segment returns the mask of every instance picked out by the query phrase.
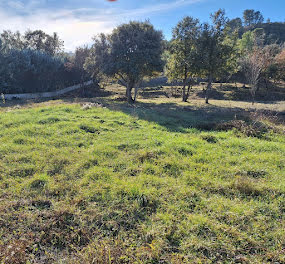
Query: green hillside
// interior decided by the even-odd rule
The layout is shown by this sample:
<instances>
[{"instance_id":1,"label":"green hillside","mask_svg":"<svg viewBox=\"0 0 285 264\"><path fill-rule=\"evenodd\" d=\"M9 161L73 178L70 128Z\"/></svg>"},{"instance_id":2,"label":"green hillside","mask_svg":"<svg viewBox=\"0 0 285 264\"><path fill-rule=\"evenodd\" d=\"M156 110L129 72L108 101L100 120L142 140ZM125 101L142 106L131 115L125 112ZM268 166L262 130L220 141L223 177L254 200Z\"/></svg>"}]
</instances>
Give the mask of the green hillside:
<instances>
[{"instance_id":1,"label":"green hillside","mask_svg":"<svg viewBox=\"0 0 285 264\"><path fill-rule=\"evenodd\" d=\"M235 112L234 108L180 104L169 101L143 101L133 106L114 101L110 105L107 101L100 104L82 107L78 104L62 103L31 105L26 108L1 108L0 117L0 263L9 263L272 263L284 263L285 171L285 142L282 125L259 115L252 116L245 111Z\"/></svg>"}]
</instances>

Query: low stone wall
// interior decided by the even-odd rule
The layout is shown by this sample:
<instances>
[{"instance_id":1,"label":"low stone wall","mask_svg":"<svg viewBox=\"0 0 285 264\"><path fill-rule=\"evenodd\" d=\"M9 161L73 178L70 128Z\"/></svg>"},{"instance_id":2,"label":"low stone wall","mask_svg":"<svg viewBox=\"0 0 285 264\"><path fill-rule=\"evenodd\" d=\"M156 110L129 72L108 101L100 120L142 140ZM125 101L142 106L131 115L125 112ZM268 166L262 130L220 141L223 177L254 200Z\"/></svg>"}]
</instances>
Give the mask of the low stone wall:
<instances>
[{"instance_id":1,"label":"low stone wall","mask_svg":"<svg viewBox=\"0 0 285 264\"><path fill-rule=\"evenodd\" d=\"M22 99L32 99L43 98L56 97L64 94L75 90L81 88L81 87L89 85L93 83L93 81L88 81L84 83L72 86L56 91L51 92L35 93L14 94L4 94L5 100Z\"/></svg>"}]
</instances>

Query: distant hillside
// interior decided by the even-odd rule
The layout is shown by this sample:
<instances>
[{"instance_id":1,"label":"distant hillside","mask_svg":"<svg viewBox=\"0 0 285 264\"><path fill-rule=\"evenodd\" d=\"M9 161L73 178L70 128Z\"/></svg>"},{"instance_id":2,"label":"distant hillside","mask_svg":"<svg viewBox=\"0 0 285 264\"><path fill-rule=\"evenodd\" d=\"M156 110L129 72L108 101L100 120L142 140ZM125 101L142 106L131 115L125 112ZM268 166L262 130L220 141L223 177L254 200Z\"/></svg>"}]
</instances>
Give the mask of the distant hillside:
<instances>
[{"instance_id":1,"label":"distant hillside","mask_svg":"<svg viewBox=\"0 0 285 264\"><path fill-rule=\"evenodd\" d=\"M285 42L285 23L277 22L273 22L275 23L264 23L256 25L249 30L253 30L257 28L261 28L264 30L265 36L265 44L269 44L276 43L281 44Z\"/></svg>"}]
</instances>

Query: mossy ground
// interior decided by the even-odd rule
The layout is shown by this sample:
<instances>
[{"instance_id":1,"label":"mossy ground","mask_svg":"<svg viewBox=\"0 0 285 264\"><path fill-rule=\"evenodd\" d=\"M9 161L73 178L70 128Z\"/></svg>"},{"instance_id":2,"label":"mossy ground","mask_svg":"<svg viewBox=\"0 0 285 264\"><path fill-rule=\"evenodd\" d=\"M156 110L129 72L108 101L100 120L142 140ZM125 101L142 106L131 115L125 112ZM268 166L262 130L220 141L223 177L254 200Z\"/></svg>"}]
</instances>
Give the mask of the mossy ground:
<instances>
[{"instance_id":1,"label":"mossy ground","mask_svg":"<svg viewBox=\"0 0 285 264\"><path fill-rule=\"evenodd\" d=\"M256 136L248 136L237 129L213 130L204 124L222 123L237 118L237 112L224 107L180 104L170 99L166 102L142 101L135 105L102 99L103 106L83 110L80 105L65 102L45 103L19 109L3 108L0 117L0 263L9 263L273 263L285 263L285 135L273 129L263 130Z\"/></svg>"}]
</instances>

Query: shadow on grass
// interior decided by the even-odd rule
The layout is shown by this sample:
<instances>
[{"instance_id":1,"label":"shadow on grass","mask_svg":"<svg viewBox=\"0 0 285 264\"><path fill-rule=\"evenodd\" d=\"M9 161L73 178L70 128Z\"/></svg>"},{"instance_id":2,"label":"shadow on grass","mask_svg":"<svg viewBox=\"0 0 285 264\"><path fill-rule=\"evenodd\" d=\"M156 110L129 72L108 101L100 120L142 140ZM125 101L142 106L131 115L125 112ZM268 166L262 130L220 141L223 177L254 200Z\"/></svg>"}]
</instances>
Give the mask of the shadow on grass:
<instances>
[{"instance_id":1,"label":"shadow on grass","mask_svg":"<svg viewBox=\"0 0 285 264\"><path fill-rule=\"evenodd\" d=\"M220 100L235 100L240 101L251 102L252 98L251 97L250 88L248 87L245 88L241 87L236 87L232 85L225 85L225 84L220 87L221 86L216 86L212 89L210 93L210 97L211 99ZM256 101L261 101L265 103L271 103L277 101L285 100L285 94L280 87L276 87L273 89L267 90L263 88L257 91L256 96ZM195 95L199 98L203 98L206 96L205 95L204 91L200 90L195 93Z\"/></svg>"},{"instance_id":2,"label":"shadow on grass","mask_svg":"<svg viewBox=\"0 0 285 264\"><path fill-rule=\"evenodd\" d=\"M169 96L166 90L161 86L156 86L158 87L149 87L141 89L139 94L141 98L147 99L152 98L157 98L164 97L169 98Z\"/></svg>"},{"instance_id":3,"label":"shadow on grass","mask_svg":"<svg viewBox=\"0 0 285 264\"><path fill-rule=\"evenodd\" d=\"M20 99L6 100L5 102L1 101L1 97L0 100L0 109L3 108L15 108L13 109L24 107L29 105L48 102L53 101L62 100L67 102L74 103L78 100L85 100L85 101L92 98L102 98L109 97L114 94L110 91L109 91L102 89L97 89L97 90L85 88L86 89L79 89L63 95L62 96L45 98L27 99Z\"/></svg>"},{"instance_id":4,"label":"shadow on grass","mask_svg":"<svg viewBox=\"0 0 285 264\"><path fill-rule=\"evenodd\" d=\"M233 120L238 117L242 117L244 110L239 108L234 108L220 107L209 105L202 107L196 107L191 105L185 106L174 103L158 103L137 102L134 104L129 104L125 102L121 103L114 102L101 99L100 102L109 109L115 111L120 111L140 119L155 123L166 128L169 131L185 133L187 129L196 128L202 130L211 130L218 124Z\"/></svg>"},{"instance_id":5,"label":"shadow on grass","mask_svg":"<svg viewBox=\"0 0 285 264\"><path fill-rule=\"evenodd\" d=\"M184 133L189 129L194 128L204 131L216 130L220 125L233 120L247 120L249 112L239 107L231 107L215 106L210 104L198 106L187 104L180 105L174 102L158 103L144 102L138 101L134 104L129 104L122 98L109 98L109 92L108 92L101 97L83 98L68 96L53 99L56 100L61 100L67 103L77 103L96 102L113 111L119 111L135 117L149 122L153 122L165 128L170 131ZM29 100L16 100L7 102L5 105L0 105L0 107L20 107L34 103L41 103L53 101L50 97L45 99ZM273 115L277 115L283 119L284 119L284 113L278 113L274 111L267 111L268 114ZM162 92L160 88L158 89L148 88L149 92Z\"/></svg>"}]
</instances>

